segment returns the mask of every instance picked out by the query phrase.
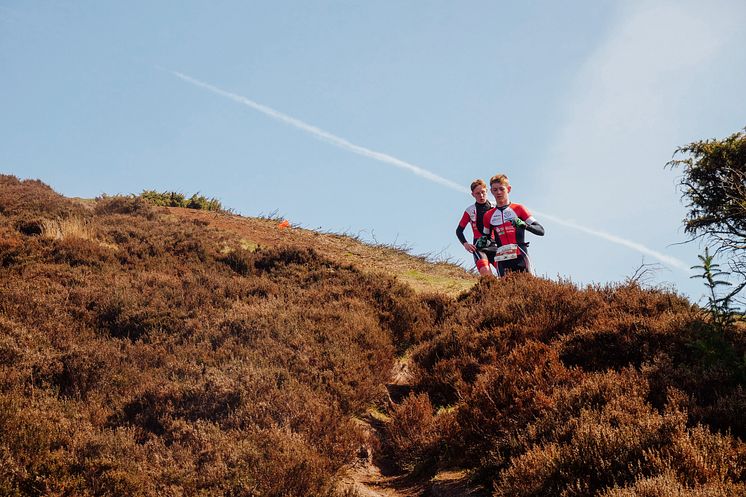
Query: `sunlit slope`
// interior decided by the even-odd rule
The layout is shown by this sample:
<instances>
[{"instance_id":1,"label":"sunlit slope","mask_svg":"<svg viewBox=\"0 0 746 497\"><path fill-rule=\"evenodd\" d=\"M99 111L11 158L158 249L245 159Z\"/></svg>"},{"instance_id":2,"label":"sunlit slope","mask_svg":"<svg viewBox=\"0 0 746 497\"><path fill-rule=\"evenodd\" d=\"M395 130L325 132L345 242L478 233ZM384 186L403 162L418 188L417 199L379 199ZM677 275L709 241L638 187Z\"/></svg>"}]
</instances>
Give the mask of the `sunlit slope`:
<instances>
[{"instance_id":1,"label":"sunlit slope","mask_svg":"<svg viewBox=\"0 0 746 497\"><path fill-rule=\"evenodd\" d=\"M335 260L332 251L323 254L304 243L271 243L272 223L221 215L220 220L239 227L238 233L199 217L152 206L137 198L111 197L89 202L64 198L41 182L0 175L0 495L270 495L327 496L334 490L339 472L357 457L361 433L352 419L386 398L385 383L397 355L435 323L427 299L384 273L375 273Z\"/></svg>"},{"instance_id":2,"label":"sunlit slope","mask_svg":"<svg viewBox=\"0 0 746 497\"><path fill-rule=\"evenodd\" d=\"M169 208L171 216L165 218L173 222L194 222L202 224L224 237L227 248L237 244L249 250L254 250L259 247L272 247L285 244L297 247L311 248L324 256L343 264L350 264L366 272L385 272L419 292L436 292L455 296L466 290L475 284L477 278L457 265L443 262L437 263L430 262L423 257L413 256L400 249L383 245L372 245L364 243L350 236L322 232L294 227L280 227L280 220L244 217L227 213L219 213L180 208Z\"/></svg>"},{"instance_id":3,"label":"sunlit slope","mask_svg":"<svg viewBox=\"0 0 746 497\"><path fill-rule=\"evenodd\" d=\"M376 488L388 483L385 495L441 495L434 488L481 485L481 496L740 496L746 493L746 340L742 324L716 326L704 310L669 290L642 287L632 282L585 288L522 274L478 280L456 266L431 264L396 249L366 245L351 238L278 225L280 221L151 206L139 198L66 199L41 182L0 175L0 495L161 495L350 496L339 482L365 483L375 467L398 471L398 480L372 480Z\"/></svg>"},{"instance_id":4,"label":"sunlit slope","mask_svg":"<svg viewBox=\"0 0 746 497\"><path fill-rule=\"evenodd\" d=\"M565 497L746 496L746 335L738 325L721 328L713 324L707 313L671 291L647 288L631 283L584 288L525 275L497 279L485 279L454 301L449 302L440 310L434 334L423 338L410 352L411 388L416 393L392 409L385 437L392 455L401 469L415 474L433 467L466 469L497 496Z\"/></svg>"}]
</instances>

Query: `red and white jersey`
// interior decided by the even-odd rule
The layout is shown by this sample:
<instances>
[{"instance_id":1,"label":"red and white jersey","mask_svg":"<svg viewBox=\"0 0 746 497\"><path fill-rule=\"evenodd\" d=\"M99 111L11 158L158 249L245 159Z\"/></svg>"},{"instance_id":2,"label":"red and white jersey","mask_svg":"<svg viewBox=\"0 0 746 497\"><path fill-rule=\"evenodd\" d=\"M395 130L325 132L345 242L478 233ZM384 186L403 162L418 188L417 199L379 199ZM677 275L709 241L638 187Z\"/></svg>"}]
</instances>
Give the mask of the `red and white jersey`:
<instances>
[{"instance_id":1,"label":"red and white jersey","mask_svg":"<svg viewBox=\"0 0 746 497\"><path fill-rule=\"evenodd\" d=\"M465 210L460 221L458 226L463 229L470 223L473 233L473 239L476 240L482 236L482 223L484 219L484 214L492 207L491 203L488 201L483 204L470 204Z\"/></svg>"},{"instance_id":2,"label":"red and white jersey","mask_svg":"<svg viewBox=\"0 0 746 497\"><path fill-rule=\"evenodd\" d=\"M494 232L494 239L498 246L509 245L517 245L516 250L516 254L518 254L521 246L525 246L525 230L516 230L512 223L512 220L519 218L528 224L535 222L535 220L527 209L521 204L512 203L503 207L496 207L485 213L483 221L484 226L483 233L489 235Z\"/></svg>"}]
</instances>

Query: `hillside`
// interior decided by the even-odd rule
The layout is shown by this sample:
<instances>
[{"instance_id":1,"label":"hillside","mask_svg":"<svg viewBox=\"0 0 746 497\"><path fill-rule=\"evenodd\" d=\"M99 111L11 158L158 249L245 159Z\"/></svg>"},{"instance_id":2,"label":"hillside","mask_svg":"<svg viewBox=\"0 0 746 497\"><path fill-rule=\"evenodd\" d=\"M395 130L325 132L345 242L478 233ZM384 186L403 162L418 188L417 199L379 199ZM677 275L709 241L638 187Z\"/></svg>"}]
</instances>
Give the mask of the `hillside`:
<instances>
[{"instance_id":1,"label":"hillside","mask_svg":"<svg viewBox=\"0 0 746 497\"><path fill-rule=\"evenodd\" d=\"M715 330L700 309L676 294L629 284L587 288L520 275L502 280L479 280L454 265L430 263L396 249L363 244L353 238L296 228L279 229L276 221L209 212L153 206L138 198L107 197L94 201L66 199L42 183L0 175L0 495L222 495L241 496L432 495L561 496L734 496L746 494L746 342L741 329ZM374 490L355 483L356 474L384 469Z\"/></svg>"},{"instance_id":2,"label":"hillside","mask_svg":"<svg viewBox=\"0 0 746 497\"><path fill-rule=\"evenodd\" d=\"M350 264L365 272L384 272L421 293L438 292L455 297L475 284L475 278L460 267L449 263L432 263L421 257L413 256L402 250L384 245L372 245L364 243L350 236L298 228L278 229L278 220L242 217L224 213L215 213L192 209L170 208L170 214L180 221L188 221L206 224L211 229L219 232L225 237L226 247L239 245L250 250L259 247L272 247L285 244L293 246L310 248L322 255L342 264Z\"/></svg>"}]
</instances>

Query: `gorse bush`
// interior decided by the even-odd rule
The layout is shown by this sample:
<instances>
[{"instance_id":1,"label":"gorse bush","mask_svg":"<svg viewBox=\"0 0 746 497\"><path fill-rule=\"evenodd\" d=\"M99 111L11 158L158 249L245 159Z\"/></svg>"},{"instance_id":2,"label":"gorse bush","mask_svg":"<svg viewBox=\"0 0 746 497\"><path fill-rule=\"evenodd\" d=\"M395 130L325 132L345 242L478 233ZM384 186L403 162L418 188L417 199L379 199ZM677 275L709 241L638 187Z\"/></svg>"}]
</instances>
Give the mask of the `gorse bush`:
<instances>
[{"instance_id":1,"label":"gorse bush","mask_svg":"<svg viewBox=\"0 0 746 497\"><path fill-rule=\"evenodd\" d=\"M215 211L224 211L220 201L214 198L208 198L198 194L194 194L190 197L186 197L183 193L163 191L165 192L159 192L152 190L146 190L141 193L139 197L153 205L169 207L180 207L200 210Z\"/></svg>"}]
</instances>

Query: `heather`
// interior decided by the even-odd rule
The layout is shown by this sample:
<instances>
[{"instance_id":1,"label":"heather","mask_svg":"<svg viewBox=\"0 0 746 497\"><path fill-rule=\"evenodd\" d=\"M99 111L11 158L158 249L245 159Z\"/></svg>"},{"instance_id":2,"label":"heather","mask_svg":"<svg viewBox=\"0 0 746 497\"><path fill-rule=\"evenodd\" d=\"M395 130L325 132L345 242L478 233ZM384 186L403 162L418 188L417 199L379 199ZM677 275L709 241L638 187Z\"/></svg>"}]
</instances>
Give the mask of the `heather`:
<instances>
[{"instance_id":1,"label":"heather","mask_svg":"<svg viewBox=\"0 0 746 497\"><path fill-rule=\"evenodd\" d=\"M455 297L435 290L418 293L391 275L416 262L419 272L425 264L382 247L355 248L345 237L296 229L280 231L272 220L254 220L220 212L168 208L139 196L115 196L86 201L65 198L41 182L0 175L0 495L134 495L329 496L346 492L337 483L356 461L367 436L361 423L375 406L381 438L372 459L387 459L407 481L426 482L440 471L459 469L494 496L734 496L746 494L746 345L743 322L731 320L714 325L711 314L670 290L643 287L633 282L585 287L518 274L501 280L472 278L472 288ZM408 385L397 385L399 396L386 389L394 364L408 363ZM259 244L248 238L258 229L268 229ZM380 262L358 255L380 253Z\"/></svg>"},{"instance_id":2,"label":"heather","mask_svg":"<svg viewBox=\"0 0 746 497\"><path fill-rule=\"evenodd\" d=\"M474 482L482 483L496 496L545 496L742 495L746 490L746 425L744 419L746 372L746 344L742 326L720 331L710 323L707 313L668 290L642 288L634 283L581 289L568 282L552 282L521 274L498 281L486 279L444 309L435 333L413 349L414 377L412 395L393 410L387 440L403 471L457 467L469 469Z\"/></svg>"},{"instance_id":3,"label":"heather","mask_svg":"<svg viewBox=\"0 0 746 497\"><path fill-rule=\"evenodd\" d=\"M384 383L399 344L409 342L432 319L415 294L385 275L370 275L321 257L311 249L287 246L249 251L201 223L183 223L138 197L105 197L92 204L65 199L40 182L0 177L0 386L0 492L4 495L325 495L333 492L335 475L354 455L360 439L351 419L385 395Z\"/></svg>"}]
</instances>

